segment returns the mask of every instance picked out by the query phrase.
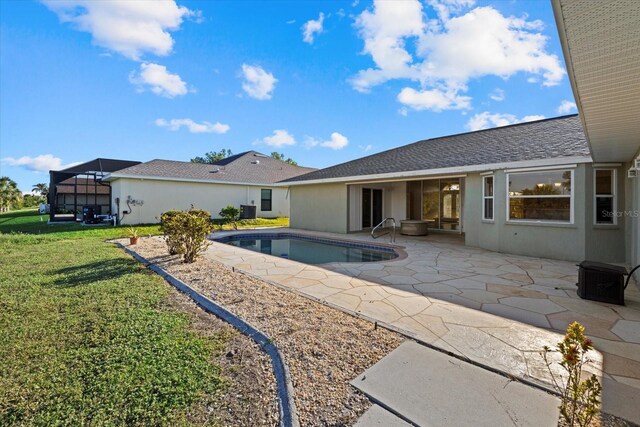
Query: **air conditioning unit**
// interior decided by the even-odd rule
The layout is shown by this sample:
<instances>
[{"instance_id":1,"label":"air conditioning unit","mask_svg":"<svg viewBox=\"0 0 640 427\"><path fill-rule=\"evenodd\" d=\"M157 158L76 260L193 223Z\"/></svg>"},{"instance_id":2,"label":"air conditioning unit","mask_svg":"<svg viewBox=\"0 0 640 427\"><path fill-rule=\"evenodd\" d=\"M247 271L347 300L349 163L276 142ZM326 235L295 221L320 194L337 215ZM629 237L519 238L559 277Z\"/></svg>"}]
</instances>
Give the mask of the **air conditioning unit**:
<instances>
[{"instance_id":1,"label":"air conditioning unit","mask_svg":"<svg viewBox=\"0 0 640 427\"><path fill-rule=\"evenodd\" d=\"M635 178L639 176L639 171L638 169L630 168L628 171L628 178Z\"/></svg>"}]
</instances>

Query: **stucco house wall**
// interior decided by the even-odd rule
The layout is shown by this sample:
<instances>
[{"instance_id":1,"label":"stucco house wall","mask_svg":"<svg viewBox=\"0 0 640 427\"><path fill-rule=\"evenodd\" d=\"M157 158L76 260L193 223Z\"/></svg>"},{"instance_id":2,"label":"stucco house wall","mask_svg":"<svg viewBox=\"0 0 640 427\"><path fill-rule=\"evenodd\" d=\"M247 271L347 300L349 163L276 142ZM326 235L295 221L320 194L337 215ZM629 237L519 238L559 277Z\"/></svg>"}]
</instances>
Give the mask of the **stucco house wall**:
<instances>
[{"instance_id":1,"label":"stucco house wall","mask_svg":"<svg viewBox=\"0 0 640 427\"><path fill-rule=\"evenodd\" d=\"M624 172L623 179L627 182L625 194L626 196L626 202L624 206L624 210L625 226L624 231L627 238L627 243L625 248L627 264L633 266L640 265L640 178L626 178L627 170L633 166L630 161L623 166ZM636 280L640 280L640 269L635 272L634 277ZM636 156L640 156L640 151Z\"/></svg>"},{"instance_id":2,"label":"stucco house wall","mask_svg":"<svg viewBox=\"0 0 640 427\"><path fill-rule=\"evenodd\" d=\"M172 209L185 210L192 206L209 211L213 218L219 218L218 212L229 204L238 207L242 205L257 205L257 216L265 218L282 217L289 216L290 207L287 187L256 186L160 180L129 178L120 178L112 181L112 211L117 212L122 224L132 224L157 223L162 213ZM272 211L261 211L261 189L272 189ZM131 205L131 214L123 215L123 210L129 210L126 201L129 196L133 199L142 201L143 205ZM116 198L120 199L119 211L116 202Z\"/></svg>"},{"instance_id":3,"label":"stucco house wall","mask_svg":"<svg viewBox=\"0 0 640 427\"><path fill-rule=\"evenodd\" d=\"M348 193L346 184L340 183L338 184L324 184L290 187L291 212L290 227L295 228L340 233L347 233L348 207L347 199Z\"/></svg>"},{"instance_id":4,"label":"stucco house wall","mask_svg":"<svg viewBox=\"0 0 640 427\"><path fill-rule=\"evenodd\" d=\"M495 251L516 254L568 260L579 260L584 258L585 249L584 224L584 210L578 207L584 205L584 165L579 165L575 168L574 177L574 224L549 224L533 222L529 223L507 221L506 174L504 170L494 171L494 221L486 221L482 220L482 176L478 174L471 174L467 176L465 198L463 205L465 222L465 244Z\"/></svg>"},{"instance_id":5,"label":"stucco house wall","mask_svg":"<svg viewBox=\"0 0 640 427\"><path fill-rule=\"evenodd\" d=\"M594 225L594 170L592 164L579 164L574 170L574 224L518 223L507 221L506 174L504 170L495 171L494 221L483 221L482 216L482 176L478 174L470 174L466 180L466 195L464 204L465 220L465 244L500 252L536 256L573 261L581 261L586 259L604 262L625 262L625 220L619 217L617 225ZM617 168L617 204L619 211L624 205L624 181L623 168Z\"/></svg>"}]
</instances>

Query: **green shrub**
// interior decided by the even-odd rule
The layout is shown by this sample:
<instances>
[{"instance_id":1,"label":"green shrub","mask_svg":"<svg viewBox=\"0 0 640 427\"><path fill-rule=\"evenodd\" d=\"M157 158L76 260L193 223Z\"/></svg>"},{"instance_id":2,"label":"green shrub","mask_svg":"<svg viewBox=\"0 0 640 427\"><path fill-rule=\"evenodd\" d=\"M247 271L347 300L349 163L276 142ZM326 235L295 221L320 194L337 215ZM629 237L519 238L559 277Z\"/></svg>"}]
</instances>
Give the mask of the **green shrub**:
<instances>
[{"instance_id":1,"label":"green shrub","mask_svg":"<svg viewBox=\"0 0 640 427\"><path fill-rule=\"evenodd\" d=\"M236 231L238 228L237 222L240 214L240 210L231 205L229 205L223 209L218 213L223 219L225 223L231 224Z\"/></svg>"},{"instance_id":2,"label":"green shrub","mask_svg":"<svg viewBox=\"0 0 640 427\"><path fill-rule=\"evenodd\" d=\"M189 211L174 213L165 218L167 222L162 226L166 236L170 252L172 246L182 254L184 263L193 263L198 256L208 245L207 238L208 234L212 232L214 228L210 218L210 213L204 210L191 208Z\"/></svg>"},{"instance_id":3,"label":"green shrub","mask_svg":"<svg viewBox=\"0 0 640 427\"><path fill-rule=\"evenodd\" d=\"M176 233L172 230L172 226L174 223L170 221L175 215L182 213L182 211L176 210L171 210L161 214L160 223L160 228L164 235L168 248L169 253L172 255L180 254L183 253L183 249L181 245L180 239L177 238Z\"/></svg>"},{"instance_id":4,"label":"green shrub","mask_svg":"<svg viewBox=\"0 0 640 427\"><path fill-rule=\"evenodd\" d=\"M593 349L593 342L584 335L585 328L577 322L573 322L568 328L563 341L557 344L557 351L561 354L562 358L560 365L566 372L566 379L556 377L551 368L551 363L548 359L548 355L552 350L545 345L543 352L543 357L552 378L554 386L561 395L560 413L570 426L588 426L599 411L600 402L599 398L602 388L596 376L592 374L588 379L582 380L582 371L584 364L590 361L587 357L587 352Z\"/></svg>"}]
</instances>

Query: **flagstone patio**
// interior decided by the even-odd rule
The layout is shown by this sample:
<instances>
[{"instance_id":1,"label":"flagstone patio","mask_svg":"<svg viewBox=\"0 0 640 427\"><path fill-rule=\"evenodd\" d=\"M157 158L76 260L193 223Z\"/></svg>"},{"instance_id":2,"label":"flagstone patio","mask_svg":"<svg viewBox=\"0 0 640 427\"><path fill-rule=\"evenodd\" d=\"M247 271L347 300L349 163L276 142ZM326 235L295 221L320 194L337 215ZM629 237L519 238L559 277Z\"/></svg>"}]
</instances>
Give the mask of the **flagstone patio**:
<instances>
[{"instance_id":1,"label":"flagstone patio","mask_svg":"<svg viewBox=\"0 0 640 427\"><path fill-rule=\"evenodd\" d=\"M464 245L459 236L435 235L418 238L399 236L395 245L406 251L406 256L395 260L371 263L340 263L309 265L215 242L207 249L206 256L227 265L358 316L362 316L399 331L424 343L467 358L475 362L530 381L548 385L551 380L540 354L543 345L555 346L569 323L577 320L584 325L598 352L590 369L601 377L603 384L603 408L610 413L640 424L640 322L640 292L633 282L626 291L626 307L583 300L576 296L577 266L569 262L497 253ZM367 234L342 235L285 229L290 232L342 239L372 241ZM216 233L215 238L229 233Z\"/></svg>"}]
</instances>

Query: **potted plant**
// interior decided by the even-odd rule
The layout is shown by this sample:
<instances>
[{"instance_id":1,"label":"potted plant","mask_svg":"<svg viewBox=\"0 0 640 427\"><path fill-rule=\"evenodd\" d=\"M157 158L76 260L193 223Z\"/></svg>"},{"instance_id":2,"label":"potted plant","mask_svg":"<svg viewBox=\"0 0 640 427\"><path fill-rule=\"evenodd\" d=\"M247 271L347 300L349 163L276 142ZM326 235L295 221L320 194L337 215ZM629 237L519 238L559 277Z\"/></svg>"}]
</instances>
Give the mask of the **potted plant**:
<instances>
[{"instance_id":1,"label":"potted plant","mask_svg":"<svg viewBox=\"0 0 640 427\"><path fill-rule=\"evenodd\" d=\"M129 233L130 245L134 245L138 244L139 239L139 235L138 230L133 227L129 227Z\"/></svg>"}]
</instances>

